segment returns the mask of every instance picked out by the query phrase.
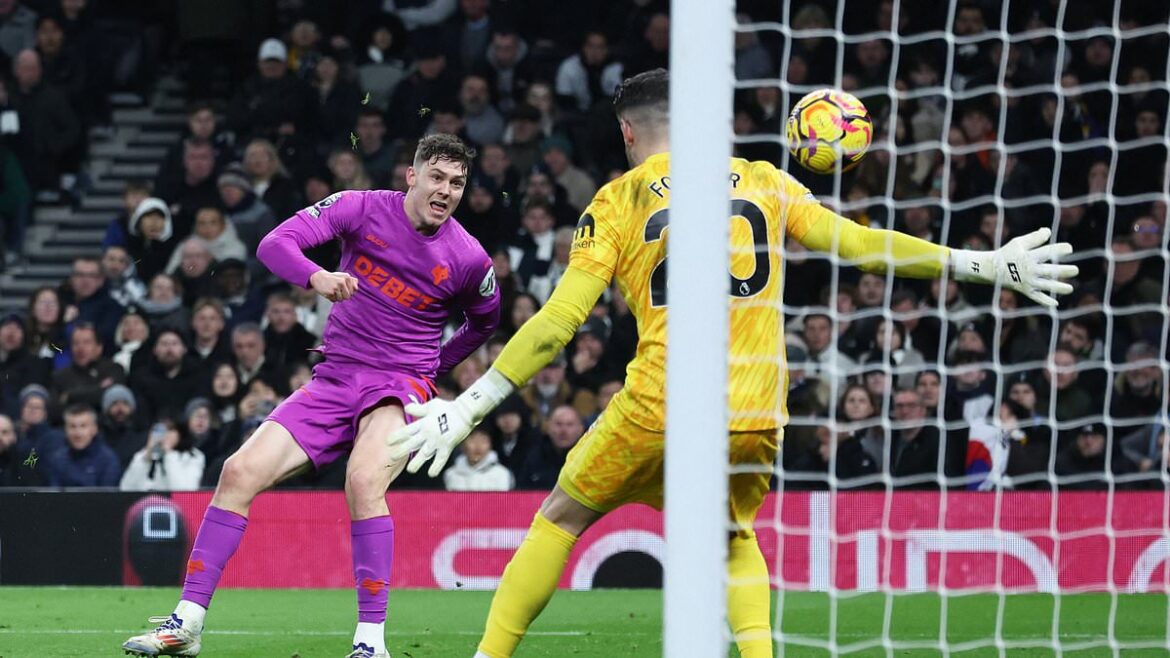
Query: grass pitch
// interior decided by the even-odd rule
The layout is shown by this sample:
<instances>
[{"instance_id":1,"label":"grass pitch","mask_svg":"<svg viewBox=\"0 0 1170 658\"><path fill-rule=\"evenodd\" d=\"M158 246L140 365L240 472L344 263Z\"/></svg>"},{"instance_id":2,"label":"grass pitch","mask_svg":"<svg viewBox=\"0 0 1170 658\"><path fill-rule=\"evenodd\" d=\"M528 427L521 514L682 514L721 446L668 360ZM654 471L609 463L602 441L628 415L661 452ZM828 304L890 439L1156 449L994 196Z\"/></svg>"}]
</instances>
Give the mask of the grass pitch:
<instances>
[{"instance_id":1,"label":"grass pitch","mask_svg":"<svg viewBox=\"0 0 1170 658\"><path fill-rule=\"evenodd\" d=\"M1118 596L1110 635L1111 597L1097 594L1061 596L1058 625L1053 624L1055 598L1048 595L1015 595L1005 598L1003 616L998 615L999 597L992 595L951 596L947 600L932 594L888 596L880 594L852 595L836 600L835 629L830 628L833 604L826 594L784 593L782 630L787 641L777 656L831 656L823 645L834 635L837 653L859 656L940 656L940 638L945 638L950 656L1055 656L1054 636L1067 656L1112 656L1116 645L1123 656L1166 656L1170 650L1167 638L1167 596L1159 594ZM179 592L173 589L0 587L0 658L118 657L123 639L147 627L146 616L168 614ZM349 651L356 602L350 590L228 590L217 593L204 638L204 657L339 658ZM558 592L519 650L517 657L648 657L661 655L661 592L611 590L588 592ZM469 658L474 652L490 602L491 592L392 591L389 641L396 658L450 657ZM889 654L881 642L888 618L890 648ZM1007 643L1004 655L995 645L997 636Z\"/></svg>"}]
</instances>

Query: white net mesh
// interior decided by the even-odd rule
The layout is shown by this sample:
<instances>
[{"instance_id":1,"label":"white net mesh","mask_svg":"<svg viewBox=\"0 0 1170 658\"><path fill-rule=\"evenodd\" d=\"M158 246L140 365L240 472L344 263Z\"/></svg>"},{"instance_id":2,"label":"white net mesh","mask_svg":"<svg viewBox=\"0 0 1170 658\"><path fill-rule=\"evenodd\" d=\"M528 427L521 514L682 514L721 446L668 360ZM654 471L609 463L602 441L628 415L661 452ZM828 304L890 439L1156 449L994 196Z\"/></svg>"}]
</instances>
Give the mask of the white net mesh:
<instances>
[{"instance_id":1,"label":"white net mesh","mask_svg":"<svg viewBox=\"0 0 1170 658\"><path fill-rule=\"evenodd\" d=\"M1030 655L1164 655L1169 648L1170 492L1166 440L1170 259L1166 241L1168 6L1165 2L814 0L756 6L742 0L737 51L736 150L743 158L772 160L805 182L824 203L864 225L898 229L952 247L988 249L1043 225L1077 250L1067 261L1082 267L1073 292L1051 313L1006 290L863 275L837 259L788 243L784 250L792 415L776 476L778 496L760 515L757 530L779 591L773 628L779 654L1000 655L1027 649ZM867 159L852 173L818 177L803 171L786 154L782 124L794 101L820 86L842 88L862 99L874 118L876 135Z\"/></svg>"}]
</instances>

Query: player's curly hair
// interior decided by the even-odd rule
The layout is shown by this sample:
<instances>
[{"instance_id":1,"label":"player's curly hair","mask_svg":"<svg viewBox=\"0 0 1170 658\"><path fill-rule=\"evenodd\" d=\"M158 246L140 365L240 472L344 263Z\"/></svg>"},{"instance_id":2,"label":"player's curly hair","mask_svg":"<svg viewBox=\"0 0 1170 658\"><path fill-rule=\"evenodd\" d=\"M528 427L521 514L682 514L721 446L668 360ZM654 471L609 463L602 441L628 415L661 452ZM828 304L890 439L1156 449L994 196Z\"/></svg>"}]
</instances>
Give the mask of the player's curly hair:
<instances>
[{"instance_id":1,"label":"player's curly hair","mask_svg":"<svg viewBox=\"0 0 1170 658\"><path fill-rule=\"evenodd\" d=\"M625 80L616 89L613 100L614 109L617 116L623 117L636 110L651 110L664 116L668 113L669 93L669 73L664 69L659 68L640 73Z\"/></svg>"},{"instance_id":2,"label":"player's curly hair","mask_svg":"<svg viewBox=\"0 0 1170 658\"><path fill-rule=\"evenodd\" d=\"M417 146L414 159L416 168L424 162L431 163L441 160L445 160L460 164L465 171L469 171L472 163L477 154L474 149L468 146L456 136L448 134L438 133L421 138Z\"/></svg>"}]
</instances>

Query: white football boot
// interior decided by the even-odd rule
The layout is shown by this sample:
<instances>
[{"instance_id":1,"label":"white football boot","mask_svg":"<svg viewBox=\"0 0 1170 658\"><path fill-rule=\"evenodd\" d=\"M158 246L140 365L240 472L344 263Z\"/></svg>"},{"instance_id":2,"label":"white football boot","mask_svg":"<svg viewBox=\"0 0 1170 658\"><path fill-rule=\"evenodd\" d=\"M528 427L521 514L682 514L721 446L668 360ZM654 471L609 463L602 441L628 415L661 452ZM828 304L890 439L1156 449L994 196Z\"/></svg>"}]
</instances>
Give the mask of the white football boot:
<instances>
[{"instance_id":1,"label":"white football boot","mask_svg":"<svg viewBox=\"0 0 1170 658\"><path fill-rule=\"evenodd\" d=\"M184 626L182 620L174 613L167 617L150 617L149 622L159 624L153 631L130 638L121 646L128 655L139 656L197 656L201 649L201 630L194 630Z\"/></svg>"}]
</instances>

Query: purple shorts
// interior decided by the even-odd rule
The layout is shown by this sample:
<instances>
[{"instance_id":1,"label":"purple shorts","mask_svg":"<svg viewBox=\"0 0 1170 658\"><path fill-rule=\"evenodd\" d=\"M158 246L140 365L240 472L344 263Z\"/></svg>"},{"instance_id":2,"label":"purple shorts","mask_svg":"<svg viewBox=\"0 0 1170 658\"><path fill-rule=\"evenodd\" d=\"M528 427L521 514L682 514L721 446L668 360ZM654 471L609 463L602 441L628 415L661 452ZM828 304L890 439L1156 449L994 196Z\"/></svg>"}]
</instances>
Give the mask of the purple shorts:
<instances>
[{"instance_id":1,"label":"purple shorts","mask_svg":"<svg viewBox=\"0 0 1170 658\"><path fill-rule=\"evenodd\" d=\"M311 381L284 400L267 418L287 429L318 469L350 451L363 413L390 398L405 404L415 400L423 402L433 397L436 391L432 382L424 377L372 369L358 365L323 362L315 367Z\"/></svg>"}]
</instances>

